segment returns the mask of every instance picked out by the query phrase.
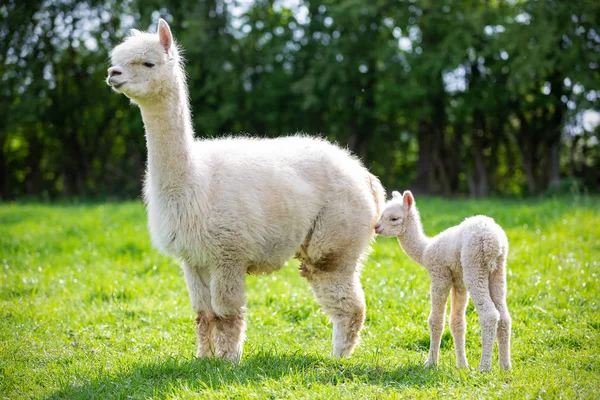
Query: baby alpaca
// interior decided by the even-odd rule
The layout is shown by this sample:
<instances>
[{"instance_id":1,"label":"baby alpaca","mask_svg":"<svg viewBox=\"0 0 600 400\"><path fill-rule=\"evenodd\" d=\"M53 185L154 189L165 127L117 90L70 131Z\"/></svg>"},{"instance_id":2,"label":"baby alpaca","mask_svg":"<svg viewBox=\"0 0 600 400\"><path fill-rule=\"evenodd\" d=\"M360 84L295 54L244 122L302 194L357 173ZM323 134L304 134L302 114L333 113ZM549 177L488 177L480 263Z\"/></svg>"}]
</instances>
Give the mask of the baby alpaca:
<instances>
[{"instance_id":1,"label":"baby alpaca","mask_svg":"<svg viewBox=\"0 0 600 400\"><path fill-rule=\"evenodd\" d=\"M406 190L403 195L395 191L392 200L387 203L375 228L377 234L391 237L396 235L404 252L413 260L427 269L431 279L431 312L428 320L430 331L430 350L426 365L436 365L444 326L446 304L449 293L452 288L450 327L455 345L457 367L468 367L465 352L465 341L466 325L465 314L469 293L472 298L480 319L482 339L482 353L479 369L483 371L490 370L494 339L497 333L500 367L505 370L511 368L510 351L511 319L506 302L506 262L508 251L508 241L505 233L493 219L485 216L474 216L432 238L425 236L412 193Z\"/></svg>"}]
</instances>

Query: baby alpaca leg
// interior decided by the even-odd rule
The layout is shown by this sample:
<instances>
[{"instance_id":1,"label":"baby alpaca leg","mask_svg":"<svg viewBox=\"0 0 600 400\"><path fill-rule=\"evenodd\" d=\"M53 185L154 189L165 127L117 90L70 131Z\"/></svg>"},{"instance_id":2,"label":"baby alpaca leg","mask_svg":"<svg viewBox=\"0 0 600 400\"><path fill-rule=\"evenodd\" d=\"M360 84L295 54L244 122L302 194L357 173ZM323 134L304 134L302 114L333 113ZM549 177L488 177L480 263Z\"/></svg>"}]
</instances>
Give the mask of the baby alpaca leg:
<instances>
[{"instance_id":1,"label":"baby alpaca leg","mask_svg":"<svg viewBox=\"0 0 600 400\"><path fill-rule=\"evenodd\" d=\"M494 271L490 274L490 291L491 297L500 315L499 319L497 332L499 356L499 363L501 368L506 370L511 368L510 351L511 321L511 317L509 313L506 301L506 277L505 262L503 259Z\"/></svg>"},{"instance_id":2,"label":"baby alpaca leg","mask_svg":"<svg viewBox=\"0 0 600 400\"><path fill-rule=\"evenodd\" d=\"M431 309L428 322L430 333L430 349L426 365L431 366L437 365L442 333L444 329L445 315L446 305L451 285L449 282L436 282L432 280L430 291L431 299Z\"/></svg>"},{"instance_id":3,"label":"baby alpaca leg","mask_svg":"<svg viewBox=\"0 0 600 400\"><path fill-rule=\"evenodd\" d=\"M469 274L465 273L465 280L467 287L479 316L482 338L482 353L479 367L480 371L487 371L491 369L491 361L492 357L494 340L496 335L499 314L491 298L489 288L489 280L488 273L481 271L475 271L471 269Z\"/></svg>"},{"instance_id":4,"label":"baby alpaca leg","mask_svg":"<svg viewBox=\"0 0 600 400\"><path fill-rule=\"evenodd\" d=\"M461 287L453 286L451 293L451 303L450 328L454 341L456 357L456 363L459 368L468 368L468 363L466 358L465 349L466 321L465 313L468 301L468 292L464 286Z\"/></svg>"},{"instance_id":5,"label":"baby alpaca leg","mask_svg":"<svg viewBox=\"0 0 600 400\"><path fill-rule=\"evenodd\" d=\"M245 302L244 287L245 271L234 264L228 264L222 263L211 271L211 277L210 286L212 305L215 315L215 321L213 331L213 337L215 348L215 356L238 363L242 356L245 324L243 315Z\"/></svg>"},{"instance_id":6,"label":"baby alpaca leg","mask_svg":"<svg viewBox=\"0 0 600 400\"><path fill-rule=\"evenodd\" d=\"M183 262L182 267L189 294L192 307L196 315L196 325L195 329L198 343L196 357L211 357L214 353L214 344L212 338L212 331L215 320L215 316L211 305L210 286L210 275L207 269L200 267L195 267Z\"/></svg>"},{"instance_id":7,"label":"baby alpaca leg","mask_svg":"<svg viewBox=\"0 0 600 400\"><path fill-rule=\"evenodd\" d=\"M316 299L323 309L330 317L333 323L332 346L332 356L337 357L346 357L351 355L359 340L359 335L364 323L366 309L364 295L357 271L333 271L331 272L319 272L307 277L314 291Z\"/></svg>"}]
</instances>

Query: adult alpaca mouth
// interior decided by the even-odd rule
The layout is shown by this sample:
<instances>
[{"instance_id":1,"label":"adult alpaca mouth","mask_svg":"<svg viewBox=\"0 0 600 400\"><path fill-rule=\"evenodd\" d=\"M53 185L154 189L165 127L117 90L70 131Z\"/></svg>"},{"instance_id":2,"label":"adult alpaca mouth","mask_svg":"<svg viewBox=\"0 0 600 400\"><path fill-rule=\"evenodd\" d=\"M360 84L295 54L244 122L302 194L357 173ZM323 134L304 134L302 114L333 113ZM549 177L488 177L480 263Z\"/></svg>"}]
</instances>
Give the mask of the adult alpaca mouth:
<instances>
[{"instance_id":1,"label":"adult alpaca mouth","mask_svg":"<svg viewBox=\"0 0 600 400\"><path fill-rule=\"evenodd\" d=\"M114 89L117 89L124 85L126 82L127 81L122 82L118 82L111 77L109 77L106 79L106 83Z\"/></svg>"}]
</instances>

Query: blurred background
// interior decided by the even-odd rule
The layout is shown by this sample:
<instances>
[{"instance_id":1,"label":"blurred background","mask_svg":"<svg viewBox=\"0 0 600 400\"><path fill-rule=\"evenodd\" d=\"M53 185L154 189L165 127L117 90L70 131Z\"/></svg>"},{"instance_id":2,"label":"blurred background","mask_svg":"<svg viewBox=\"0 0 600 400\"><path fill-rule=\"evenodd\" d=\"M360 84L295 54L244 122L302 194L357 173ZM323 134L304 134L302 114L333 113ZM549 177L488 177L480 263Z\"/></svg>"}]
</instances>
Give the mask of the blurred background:
<instances>
[{"instance_id":1,"label":"blurred background","mask_svg":"<svg viewBox=\"0 0 600 400\"><path fill-rule=\"evenodd\" d=\"M131 28L154 30L159 17L165 18L185 51L194 123L198 138L242 133L270 137L300 132L328 137L356 153L387 188L450 196L526 195L600 190L600 115L597 110L600 93L600 4L597 0L481 1L475 0L411 1L385 0L285 0L277 1L193 0L93 0L82 2L63 0L2 0L0 8L0 198L120 198L139 197L146 158L144 132L139 110L104 84L110 49L128 35Z\"/></svg>"}]
</instances>

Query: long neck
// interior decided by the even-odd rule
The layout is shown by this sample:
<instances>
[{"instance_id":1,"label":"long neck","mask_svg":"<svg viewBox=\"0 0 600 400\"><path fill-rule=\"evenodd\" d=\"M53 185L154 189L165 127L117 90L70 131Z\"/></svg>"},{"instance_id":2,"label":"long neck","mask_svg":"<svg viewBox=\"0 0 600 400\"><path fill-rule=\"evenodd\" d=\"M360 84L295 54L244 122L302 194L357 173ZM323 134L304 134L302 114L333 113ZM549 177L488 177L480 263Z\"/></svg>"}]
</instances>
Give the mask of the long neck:
<instances>
[{"instance_id":1,"label":"long neck","mask_svg":"<svg viewBox=\"0 0 600 400\"><path fill-rule=\"evenodd\" d=\"M430 240L424 233L418 210L415 208L412 212L408 214L407 218L404 223L405 227L404 231L398 236L398 240L402 248L407 255L416 262L421 265L423 265L423 253Z\"/></svg>"},{"instance_id":2,"label":"long neck","mask_svg":"<svg viewBox=\"0 0 600 400\"><path fill-rule=\"evenodd\" d=\"M149 177L154 185L160 187L175 186L184 182L192 170L192 148L194 132L192 127L191 116L185 83L182 78L176 80L173 90L167 91L157 99L139 104L145 127L148 152L148 167Z\"/></svg>"}]
</instances>

